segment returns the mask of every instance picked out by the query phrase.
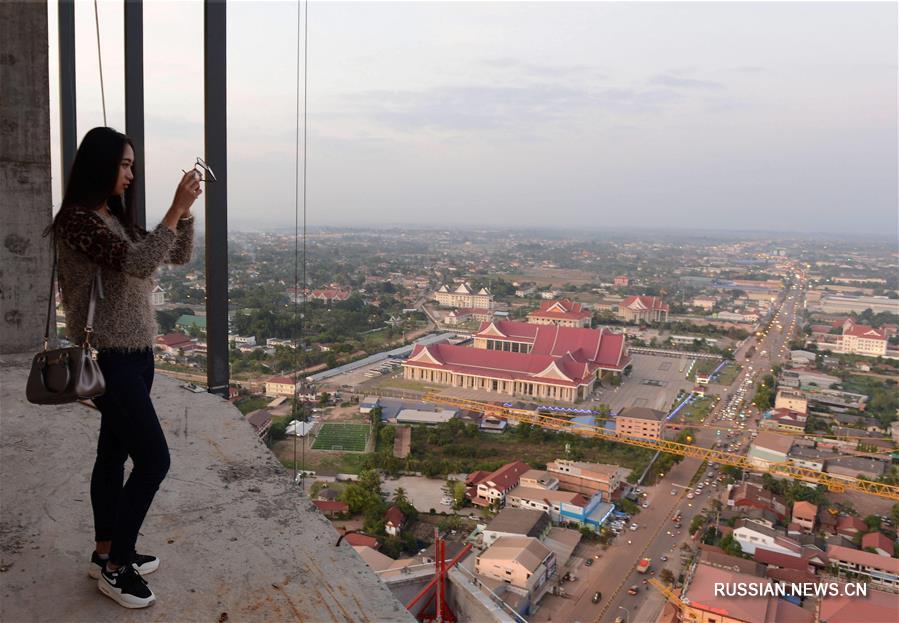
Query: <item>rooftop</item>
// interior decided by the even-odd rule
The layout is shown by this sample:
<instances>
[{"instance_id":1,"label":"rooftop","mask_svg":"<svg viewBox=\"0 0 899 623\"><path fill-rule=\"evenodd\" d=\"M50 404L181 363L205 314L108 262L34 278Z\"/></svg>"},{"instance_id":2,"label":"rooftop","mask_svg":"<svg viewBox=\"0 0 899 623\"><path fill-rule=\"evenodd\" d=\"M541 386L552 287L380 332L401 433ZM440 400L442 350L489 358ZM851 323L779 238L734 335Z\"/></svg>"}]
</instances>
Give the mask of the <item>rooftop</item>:
<instances>
[{"instance_id":1,"label":"rooftop","mask_svg":"<svg viewBox=\"0 0 899 623\"><path fill-rule=\"evenodd\" d=\"M160 556L162 565L150 582L159 599L147 612L127 611L101 595L84 574L93 545L89 482L98 431L99 413L82 405L37 406L26 403L23 390L32 355L4 355L0 357L0 410L3 414L0 507L3 578L0 618L5 621L150 621L207 621L228 619L232 621L413 621L411 616L347 543L335 546L339 534L293 485L289 474L259 440L237 409L218 396L181 391L176 381L157 374L152 397L170 446L173 465L155 500L143 528L139 549ZM42 598L34 598L34 583L50 574L54 581L42 583Z\"/></svg>"},{"instance_id":2,"label":"rooftop","mask_svg":"<svg viewBox=\"0 0 899 623\"><path fill-rule=\"evenodd\" d=\"M664 419L666 415L665 412L644 407L626 407L620 411L617 417L620 418L628 418L644 420L660 421Z\"/></svg>"}]
</instances>

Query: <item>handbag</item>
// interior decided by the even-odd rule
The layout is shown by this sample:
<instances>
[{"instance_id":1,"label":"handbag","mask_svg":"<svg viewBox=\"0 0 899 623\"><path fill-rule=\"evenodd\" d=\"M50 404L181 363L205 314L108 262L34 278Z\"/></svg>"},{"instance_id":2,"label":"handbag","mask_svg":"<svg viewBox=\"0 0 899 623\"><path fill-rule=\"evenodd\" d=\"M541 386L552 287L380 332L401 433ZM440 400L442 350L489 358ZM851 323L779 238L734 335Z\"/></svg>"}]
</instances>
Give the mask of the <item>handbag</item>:
<instances>
[{"instance_id":1,"label":"handbag","mask_svg":"<svg viewBox=\"0 0 899 623\"><path fill-rule=\"evenodd\" d=\"M99 266L92 281L88 310L84 332L85 337L82 345L65 348L49 349L49 338L54 299L54 286L56 278L57 264L56 244L53 240L53 264L51 274L47 319L42 351L34 355L26 387L26 398L30 403L46 405L71 403L79 400L98 397L105 392L105 380L97 361L96 351L90 344L93 321L97 300L103 298L101 275Z\"/></svg>"}]
</instances>

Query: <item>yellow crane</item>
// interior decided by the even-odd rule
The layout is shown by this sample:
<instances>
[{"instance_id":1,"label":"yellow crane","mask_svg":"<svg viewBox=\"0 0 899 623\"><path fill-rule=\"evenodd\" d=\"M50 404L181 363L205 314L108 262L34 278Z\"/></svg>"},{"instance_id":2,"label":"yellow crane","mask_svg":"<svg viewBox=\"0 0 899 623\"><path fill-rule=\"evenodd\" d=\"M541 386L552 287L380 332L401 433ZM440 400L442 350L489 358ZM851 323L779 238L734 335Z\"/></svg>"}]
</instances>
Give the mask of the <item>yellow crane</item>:
<instances>
[{"instance_id":1,"label":"yellow crane","mask_svg":"<svg viewBox=\"0 0 899 623\"><path fill-rule=\"evenodd\" d=\"M490 403L450 397L430 393L423 397L425 401L480 413L515 423L524 423L585 436L641 447L718 464L733 466L746 471L768 473L774 476L788 477L815 484L823 485L829 490L835 492L854 491L871 494L894 500L899 500L899 487L883 483L825 473L791 464L750 459L746 456L709 448L661 439L639 438L621 435L603 428L529 410L511 408Z\"/></svg>"}]
</instances>

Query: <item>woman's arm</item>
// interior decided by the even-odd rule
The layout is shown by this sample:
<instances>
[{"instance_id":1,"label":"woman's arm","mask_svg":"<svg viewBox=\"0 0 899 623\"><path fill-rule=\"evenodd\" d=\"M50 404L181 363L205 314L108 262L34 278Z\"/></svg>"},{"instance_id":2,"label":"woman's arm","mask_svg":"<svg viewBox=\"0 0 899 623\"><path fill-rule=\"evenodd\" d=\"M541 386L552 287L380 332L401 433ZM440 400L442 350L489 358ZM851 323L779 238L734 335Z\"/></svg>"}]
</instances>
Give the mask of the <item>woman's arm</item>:
<instances>
[{"instance_id":1,"label":"woman's arm","mask_svg":"<svg viewBox=\"0 0 899 623\"><path fill-rule=\"evenodd\" d=\"M191 217L179 219L177 226L177 236L173 247L170 251L165 260L167 263L179 265L187 264L191 259L193 247L194 227L194 220L192 216Z\"/></svg>"},{"instance_id":2,"label":"woman's arm","mask_svg":"<svg viewBox=\"0 0 899 623\"><path fill-rule=\"evenodd\" d=\"M163 222L141 240L132 244L113 232L96 212L78 207L67 208L59 217L55 231L57 238L71 248L82 253L96 264L143 278L149 277L163 261L174 245L177 233Z\"/></svg>"}]
</instances>

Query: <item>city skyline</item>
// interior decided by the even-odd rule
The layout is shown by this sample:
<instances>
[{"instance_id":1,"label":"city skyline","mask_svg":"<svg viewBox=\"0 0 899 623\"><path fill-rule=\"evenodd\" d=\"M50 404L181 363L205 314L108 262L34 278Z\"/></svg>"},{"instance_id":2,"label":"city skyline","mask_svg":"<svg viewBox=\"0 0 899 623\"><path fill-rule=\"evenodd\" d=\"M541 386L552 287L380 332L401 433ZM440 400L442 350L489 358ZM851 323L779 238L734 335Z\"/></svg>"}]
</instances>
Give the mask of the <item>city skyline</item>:
<instances>
[{"instance_id":1,"label":"city skyline","mask_svg":"<svg viewBox=\"0 0 899 623\"><path fill-rule=\"evenodd\" d=\"M742 230L866 235L897 231L896 13L892 4L762 4L460 3L311 3L309 18L308 212L309 225L358 226L381 224L553 227ZM295 148L297 5L274 3L229 3L229 225L273 227L293 224ZM171 162L190 162L202 147L202 3L154 3L144 5L148 221L161 217L179 173ZM92 6L76 5L79 136L101 121ZM109 125L124 130L120 4L99 3ZM51 97L56 111L56 15L51 9ZM53 155L58 172L58 118L53 118ZM60 195L58 173L53 185L56 205Z\"/></svg>"}]
</instances>

